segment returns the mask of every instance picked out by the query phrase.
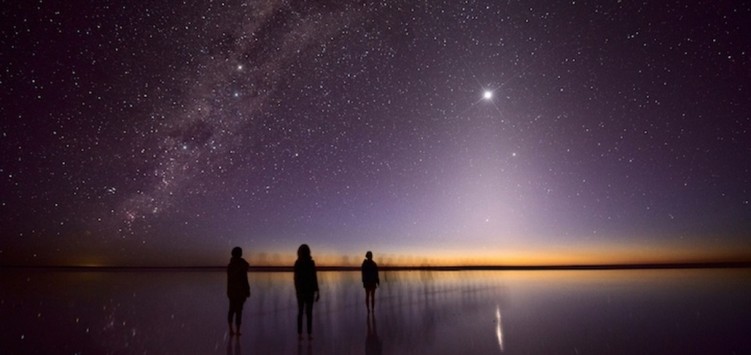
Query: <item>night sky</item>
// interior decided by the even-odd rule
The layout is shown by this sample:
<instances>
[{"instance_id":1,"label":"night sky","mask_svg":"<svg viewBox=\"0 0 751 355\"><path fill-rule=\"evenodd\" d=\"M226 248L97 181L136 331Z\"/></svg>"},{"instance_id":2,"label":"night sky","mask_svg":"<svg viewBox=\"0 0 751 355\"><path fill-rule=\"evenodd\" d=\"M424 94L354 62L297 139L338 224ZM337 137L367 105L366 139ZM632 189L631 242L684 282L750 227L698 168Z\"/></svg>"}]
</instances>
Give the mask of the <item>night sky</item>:
<instances>
[{"instance_id":1,"label":"night sky","mask_svg":"<svg viewBox=\"0 0 751 355\"><path fill-rule=\"evenodd\" d=\"M733 1L443 1L236 1L179 2L19 1L3 5L0 39L0 152L0 265L39 264L92 265L224 265L233 246L243 246L251 264L287 264L301 243L308 243L320 264L359 264L368 249L384 264L521 264L751 260L751 4Z\"/></svg>"}]
</instances>

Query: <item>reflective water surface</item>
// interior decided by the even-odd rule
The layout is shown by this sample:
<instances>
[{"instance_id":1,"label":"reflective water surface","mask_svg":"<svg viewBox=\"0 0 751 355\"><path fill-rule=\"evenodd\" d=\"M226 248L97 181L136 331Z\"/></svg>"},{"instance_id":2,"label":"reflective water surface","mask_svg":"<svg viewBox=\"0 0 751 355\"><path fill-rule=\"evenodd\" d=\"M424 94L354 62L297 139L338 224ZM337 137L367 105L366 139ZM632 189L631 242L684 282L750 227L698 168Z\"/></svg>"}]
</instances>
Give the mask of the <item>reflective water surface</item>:
<instances>
[{"instance_id":1,"label":"reflective water surface","mask_svg":"<svg viewBox=\"0 0 751 355\"><path fill-rule=\"evenodd\" d=\"M322 299L314 307L314 339L298 341L296 331L296 308L291 273L250 273L252 295L245 307L242 336L229 337L226 320L225 274L217 271L139 271L97 272L0 269L0 353L7 354L428 354L751 354L751 272L747 269L709 270L545 271L416 271L382 272L382 283L376 294L376 309L373 317L367 315L359 272L319 272Z\"/></svg>"}]
</instances>

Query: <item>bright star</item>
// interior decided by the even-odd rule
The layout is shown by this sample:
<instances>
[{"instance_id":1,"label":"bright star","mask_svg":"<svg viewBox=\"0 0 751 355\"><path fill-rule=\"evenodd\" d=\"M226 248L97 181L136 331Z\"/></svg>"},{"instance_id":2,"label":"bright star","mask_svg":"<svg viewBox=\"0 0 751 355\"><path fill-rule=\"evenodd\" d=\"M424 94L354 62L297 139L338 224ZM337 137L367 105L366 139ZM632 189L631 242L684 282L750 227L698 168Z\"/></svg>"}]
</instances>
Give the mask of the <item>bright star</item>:
<instances>
[{"instance_id":1,"label":"bright star","mask_svg":"<svg viewBox=\"0 0 751 355\"><path fill-rule=\"evenodd\" d=\"M485 90L483 94L483 99L488 100L492 99L493 93L493 92L489 90Z\"/></svg>"}]
</instances>

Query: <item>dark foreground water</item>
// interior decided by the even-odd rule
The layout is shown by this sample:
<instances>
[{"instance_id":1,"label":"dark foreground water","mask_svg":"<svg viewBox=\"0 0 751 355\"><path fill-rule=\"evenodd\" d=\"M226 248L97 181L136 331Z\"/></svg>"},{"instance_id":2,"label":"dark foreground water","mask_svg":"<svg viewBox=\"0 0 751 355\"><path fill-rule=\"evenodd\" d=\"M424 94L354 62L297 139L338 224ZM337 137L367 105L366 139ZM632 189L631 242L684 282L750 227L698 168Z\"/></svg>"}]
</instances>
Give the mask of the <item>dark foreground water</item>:
<instances>
[{"instance_id":1,"label":"dark foreground water","mask_svg":"<svg viewBox=\"0 0 751 355\"><path fill-rule=\"evenodd\" d=\"M0 354L452 354L751 354L751 269L706 270L544 271L407 271L382 273L382 286L377 292L376 315L368 317L364 304L364 294L357 272L319 272L322 298L314 307L314 341L296 339L296 307L291 273L250 273L252 296L246 304L242 337L229 337L226 322L225 274L213 271L185 271L97 272L0 269Z\"/></svg>"}]
</instances>

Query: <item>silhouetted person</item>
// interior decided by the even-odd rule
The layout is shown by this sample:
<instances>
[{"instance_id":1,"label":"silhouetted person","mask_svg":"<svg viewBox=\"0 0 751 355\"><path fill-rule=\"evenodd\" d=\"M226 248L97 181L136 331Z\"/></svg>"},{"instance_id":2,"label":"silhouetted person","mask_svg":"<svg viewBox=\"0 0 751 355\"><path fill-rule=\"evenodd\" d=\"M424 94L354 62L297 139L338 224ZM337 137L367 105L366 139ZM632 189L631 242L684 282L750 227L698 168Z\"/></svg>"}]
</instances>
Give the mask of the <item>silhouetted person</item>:
<instances>
[{"instance_id":1,"label":"silhouetted person","mask_svg":"<svg viewBox=\"0 0 751 355\"><path fill-rule=\"evenodd\" d=\"M374 296L376 289L380 283L378 272L378 266L372 259L373 256L371 251L366 252L366 259L363 261L361 269L363 286L366 292L366 305L369 312L374 311L375 301Z\"/></svg>"},{"instance_id":2,"label":"silhouetted person","mask_svg":"<svg viewBox=\"0 0 751 355\"><path fill-rule=\"evenodd\" d=\"M305 312L307 323L307 332L309 339L312 339L312 314L313 302L318 300L320 296L315 263L312 258L310 249L308 245L302 244L297 251L298 257L294 265L294 280L298 305L297 327L298 337L302 340L302 329L303 311Z\"/></svg>"},{"instance_id":3,"label":"silhouetted person","mask_svg":"<svg viewBox=\"0 0 751 355\"><path fill-rule=\"evenodd\" d=\"M247 298L250 297L250 288L247 276L249 265L247 261L242 258L242 249L239 247L234 247L231 252L232 257L227 267L227 294L230 303L228 315L228 322L230 335L240 335L240 327L241 323L243 306ZM232 327L234 317L235 328Z\"/></svg>"}]
</instances>

